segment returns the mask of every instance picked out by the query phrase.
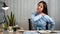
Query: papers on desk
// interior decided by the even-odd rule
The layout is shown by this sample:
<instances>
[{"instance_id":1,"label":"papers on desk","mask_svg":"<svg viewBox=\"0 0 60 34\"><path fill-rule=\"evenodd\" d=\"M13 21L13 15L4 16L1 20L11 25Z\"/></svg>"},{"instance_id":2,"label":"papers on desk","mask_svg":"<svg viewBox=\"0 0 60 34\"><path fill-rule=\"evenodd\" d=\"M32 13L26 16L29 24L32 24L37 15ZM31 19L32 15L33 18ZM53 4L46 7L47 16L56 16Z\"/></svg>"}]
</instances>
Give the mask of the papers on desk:
<instances>
[{"instance_id":1,"label":"papers on desk","mask_svg":"<svg viewBox=\"0 0 60 34\"><path fill-rule=\"evenodd\" d=\"M41 30L36 32L40 33L46 33L46 31L44 30Z\"/></svg>"},{"instance_id":2,"label":"papers on desk","mask_svg":"<svg viewBox=\"0 0 60 34\"><path fill-rule=\"evenodd\" d=\"M23 34L40 34L35 31L24 31Z\"/></svg>"},{"instance_id":3,"label":"papers on desk","mask_svg":"<svg viewBox=\"0 0 60 34\"><path fill-rule=\"evenodd\" d=\"M37 32L42 33L56 33L60 32L60 31L58 31L52 30L54 31L50 30L41 30Z\"/></svg>"}]
</instances>

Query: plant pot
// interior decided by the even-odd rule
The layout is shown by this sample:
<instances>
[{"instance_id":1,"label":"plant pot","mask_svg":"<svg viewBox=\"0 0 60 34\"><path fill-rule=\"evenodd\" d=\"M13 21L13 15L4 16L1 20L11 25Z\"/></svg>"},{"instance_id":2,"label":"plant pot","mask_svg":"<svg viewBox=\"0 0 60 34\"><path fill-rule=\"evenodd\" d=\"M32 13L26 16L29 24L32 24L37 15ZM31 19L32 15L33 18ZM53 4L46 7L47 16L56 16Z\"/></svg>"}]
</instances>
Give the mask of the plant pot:
<instances>
[{"instance_id":1,"label":"plant pot","mask_svg":"<svg viewBox=\"0 0 60 34\"><path fill-rule=\"evenodd\" d=\"M12 26L10 26L8 28L10 32L12 30Z\"/></svg>"},{"instance_id":2,"label":"plant pot","mask_svg":"<svg viewBox=\"0 0 60 34\"><path fill-rule=\"evenodd\" d=\"M14 27L13 30L15 31L21 28L17 27Z\"/></svg>"},{"instance_id":3,"label":"plant pot","mask_svg":"<svg viewBox=\"0 0 60 34\"><path fill-rule=\"evenodd\" d=\"M16 31L17 30L15 26L13 29L13 31Z\"/></svg>"}]
</instances>

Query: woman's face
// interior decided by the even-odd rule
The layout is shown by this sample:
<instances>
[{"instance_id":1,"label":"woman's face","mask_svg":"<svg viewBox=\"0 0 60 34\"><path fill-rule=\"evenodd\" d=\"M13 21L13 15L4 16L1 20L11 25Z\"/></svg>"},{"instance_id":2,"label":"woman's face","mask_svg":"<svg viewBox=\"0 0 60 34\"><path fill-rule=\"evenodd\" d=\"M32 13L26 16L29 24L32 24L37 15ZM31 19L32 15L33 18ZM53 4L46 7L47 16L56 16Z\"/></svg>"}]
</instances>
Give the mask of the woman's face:
<instances>
[{"instance_id":1,"label":"woman's face","mask_svg":"<svg viewBox=\"0 0 60 34\"><path fill-rule=\"evenodd\" d=\"M37 5L37 13L42 13L43 9L43 4L41 3Z\"/></svg>"}]
</instances>

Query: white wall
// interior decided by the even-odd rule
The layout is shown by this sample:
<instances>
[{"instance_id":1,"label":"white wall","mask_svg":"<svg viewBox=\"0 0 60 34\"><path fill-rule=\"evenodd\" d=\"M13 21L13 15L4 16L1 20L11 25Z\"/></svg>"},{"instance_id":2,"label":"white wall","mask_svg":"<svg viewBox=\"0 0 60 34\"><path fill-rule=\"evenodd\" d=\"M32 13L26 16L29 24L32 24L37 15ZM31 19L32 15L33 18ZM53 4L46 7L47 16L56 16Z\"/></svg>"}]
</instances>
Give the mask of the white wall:
<instances>
[{"instance_id":1,"label":"white wall","mask_svg":"<svg viewBox=\"0 0 60 34\"><path fill-rule=\"evenodd\" d=\"M48 9L49 7L49 14L55 21L55 25L56 23L55 28L55 29L60 30L60 17L59 19L60 15L60 11L59 13L60 9L60 0L49 0L49 4L48 2L49 6Z\"/></svg>"},{"instance_id":2,"label":"white wall","mask_svg":"<svg viewBox=\"0 0 60 34\"><path fill-rule=\"evenodd\" d=\"M2 0L0 1L5 1L6 3L6 4L11 8L6 11L6 15L10 13L10 11L14 11L13 12L15 15L16 20L17 24L24 28L24 29L28 29L29 25L28 24L28 20L33 12L36 10L36 4L40 1L42 0ZM60 13L59 14L60 9L59 11L59 6L60 6L58 2L60 1L58 0L43 0L46 1L48 6L48 11L50 12L48 12L51 17L55 20L56 24L56 29L59 29L59 26L60 22L59 24L60 20L59 22L60 18L59 19L60 16L58 16Z\"/></svg>"}]
</instances>

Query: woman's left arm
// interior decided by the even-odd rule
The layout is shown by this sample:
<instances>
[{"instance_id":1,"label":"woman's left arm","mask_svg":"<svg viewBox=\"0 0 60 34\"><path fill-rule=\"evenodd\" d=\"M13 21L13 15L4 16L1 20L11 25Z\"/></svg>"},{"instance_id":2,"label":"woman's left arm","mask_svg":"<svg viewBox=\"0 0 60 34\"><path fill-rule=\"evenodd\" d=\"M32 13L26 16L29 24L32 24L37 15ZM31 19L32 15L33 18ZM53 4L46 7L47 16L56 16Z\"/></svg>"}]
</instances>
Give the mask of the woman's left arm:
<instances>
[{"instance_id":1,"label":"woman's left arm","mask_svg":"<svg viewBox=\"0 0 60 34\"><path fill-rule=\"evenodd\" d=\"M52 30L55 28L55 21L51 18L49 16L48 20L49 18L50 27L47 29Z\"/></svg>"}]
</instances>

